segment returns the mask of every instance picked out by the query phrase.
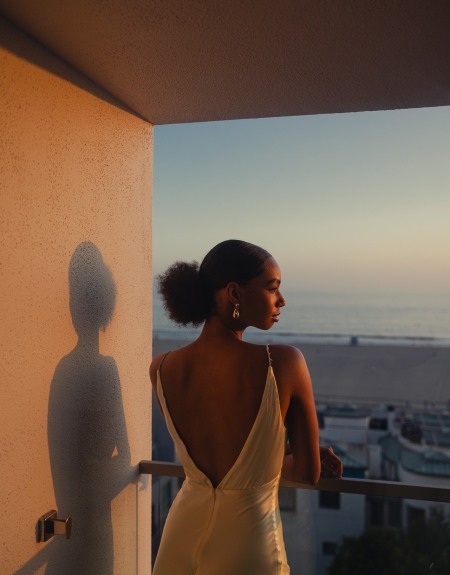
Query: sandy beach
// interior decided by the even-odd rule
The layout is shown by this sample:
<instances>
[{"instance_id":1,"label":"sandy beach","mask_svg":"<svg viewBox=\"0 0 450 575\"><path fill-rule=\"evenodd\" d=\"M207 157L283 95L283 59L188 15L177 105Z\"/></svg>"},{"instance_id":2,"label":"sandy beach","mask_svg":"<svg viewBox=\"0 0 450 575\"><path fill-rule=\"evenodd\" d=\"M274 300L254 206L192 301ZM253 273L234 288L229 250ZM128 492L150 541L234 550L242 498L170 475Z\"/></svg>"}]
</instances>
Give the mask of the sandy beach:
<instances>
[{"instance_id":1,"label":"sandy beach","mask_svg":"<svg viewBox=\"0 0 450 575\"><path fill-rule=\"evenodd\" d=\"M401 407L444 407L450 399L450 348L362 345L357 346L343 345L321 345L300 343L295 345L303 352L311 374L316 403L351 403L361 405L391 404ZM153 341L153 355L186 346L190 341L171 339L155 339Z\"/></svg>"}]
</instances>

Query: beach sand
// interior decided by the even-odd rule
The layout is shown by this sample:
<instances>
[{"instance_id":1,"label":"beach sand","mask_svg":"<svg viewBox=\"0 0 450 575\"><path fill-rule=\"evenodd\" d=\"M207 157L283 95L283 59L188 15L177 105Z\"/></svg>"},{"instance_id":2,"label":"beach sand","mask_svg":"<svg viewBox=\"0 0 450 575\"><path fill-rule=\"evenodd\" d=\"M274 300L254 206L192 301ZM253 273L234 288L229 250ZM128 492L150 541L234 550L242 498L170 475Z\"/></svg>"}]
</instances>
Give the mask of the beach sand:
<instances>
[{"instance_id":1,"label":"beach sand","mask_svg":"<svg viewBox=\"0 0 450 575\"><path fill-rule=\"evenodd\" d=\"M444 407L450 399L450 348L364 345L354 346L346 345L322 345L301 343L293 345L301 350L305 357L311 375L315 397L317 404L330 404L347 403L359 405L368 405L391 404L400 407ZM190 341L162 339L153 339L153 356L166 351L174 350L187 345Z\"/></svg>"}]
</instances>

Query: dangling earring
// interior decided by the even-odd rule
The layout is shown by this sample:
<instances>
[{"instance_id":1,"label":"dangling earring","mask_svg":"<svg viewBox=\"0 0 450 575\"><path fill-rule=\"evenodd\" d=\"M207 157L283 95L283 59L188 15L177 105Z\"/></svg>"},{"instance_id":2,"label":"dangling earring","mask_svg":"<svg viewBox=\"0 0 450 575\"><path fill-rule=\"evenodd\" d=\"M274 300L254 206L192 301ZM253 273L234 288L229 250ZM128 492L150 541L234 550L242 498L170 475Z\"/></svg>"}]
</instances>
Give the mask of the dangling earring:
<instances>
[{"instance_id":1,"label":"dangling earring","mask_svg":"<svg viewBox=\"0 0 450 575\"><path fill-rule=\"evenodd\" d=\"M235 306L232 316L234 319L238 319L240 314L239 311L239 303L236 303Z\"/></svg>"}]
</instances>

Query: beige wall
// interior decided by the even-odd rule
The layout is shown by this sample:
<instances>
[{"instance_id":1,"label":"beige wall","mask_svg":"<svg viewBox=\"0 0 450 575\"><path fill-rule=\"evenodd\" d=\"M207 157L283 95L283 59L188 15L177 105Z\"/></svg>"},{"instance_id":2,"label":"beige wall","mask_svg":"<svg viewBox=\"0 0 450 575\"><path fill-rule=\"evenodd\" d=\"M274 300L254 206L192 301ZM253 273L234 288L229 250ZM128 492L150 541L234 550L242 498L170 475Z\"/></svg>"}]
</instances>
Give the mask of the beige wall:
<instances>
[{"instance_id":1,"label":"beige wall","mask_svg":"<svg viewBox=\"0 0 450 575\"><path fill-rule=\"evenodd\" d=\"M66 575L150 573L150 486L140 483L136 466L141 459L151 458L151 396L147 370L151 355L151 222L152 126L133 114L15 28L0 19L0 159L0 307L0 420L1 424L0 457L1 472L0 501L4 521L0 522L0 573ZM73 517L73 534L69 542L59 536L44 544L35 542L37 518L52 508ZM100 327L113 317L95 347ZM69 308L69 264L71 295Z\"/></svg>"}]
</instances>

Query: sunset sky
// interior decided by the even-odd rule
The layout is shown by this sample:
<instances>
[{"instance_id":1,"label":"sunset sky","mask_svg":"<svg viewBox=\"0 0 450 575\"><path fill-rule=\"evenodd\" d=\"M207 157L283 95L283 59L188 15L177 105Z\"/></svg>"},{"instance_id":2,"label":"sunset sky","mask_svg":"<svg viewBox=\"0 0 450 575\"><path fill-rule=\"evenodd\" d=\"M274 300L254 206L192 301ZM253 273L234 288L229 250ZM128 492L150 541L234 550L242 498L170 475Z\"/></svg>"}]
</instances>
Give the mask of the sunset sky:
<instances>
[{"instance_id":1,"label":"sunset sky","mask_svg":"<svg viewBox=\"0 0 450 575\"><path fill-rule=\"evenodd\" d=\"M291 291L341 293L403 293L450 294L450 110L440 108L280 118L163 126L155 127L154 213L153 226L154 273L158 273L176 259L199 260L218 242L231 238L243 239L262 246L272 253L282 268L284 289Z\"/></svg>"}]
</instances>

